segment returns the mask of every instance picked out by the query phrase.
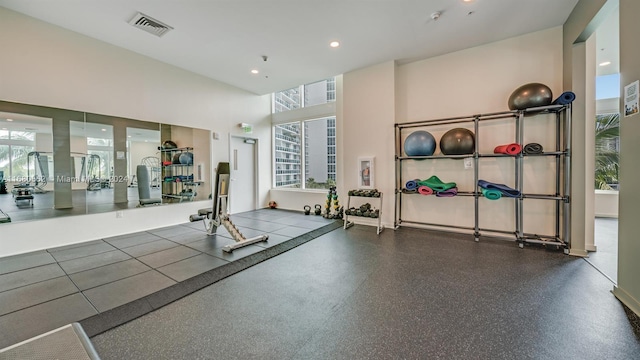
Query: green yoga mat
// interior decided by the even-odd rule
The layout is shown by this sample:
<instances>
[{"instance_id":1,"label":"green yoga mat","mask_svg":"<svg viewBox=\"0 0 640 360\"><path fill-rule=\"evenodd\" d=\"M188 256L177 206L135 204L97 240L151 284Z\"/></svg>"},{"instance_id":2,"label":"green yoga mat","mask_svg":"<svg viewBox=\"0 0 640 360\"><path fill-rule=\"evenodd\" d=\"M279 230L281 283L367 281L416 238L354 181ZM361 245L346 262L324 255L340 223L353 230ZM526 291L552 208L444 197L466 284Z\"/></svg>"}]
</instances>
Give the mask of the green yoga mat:
<instances>
[{"instance_id":1,"label":"green yoga mat","mask_svg":"<svg viewBox=\"0 0 640 360\"><path fill-rule=\"evenodd\" d=\"M430 188L436 192L444 191L448 190L457 186L457 184L453 182L447 183L442 182L438 177L434 175L429 178L429 179L418 181L418 185L426 186Z\"/></svg>"},{"instance_id":2,"label":"green yoga mat","mask_svg":"<svg viewBox=\"0 0 640 360\"><path fill-rule=\"evenodd\" d=\"M482 191L482 195L483 193L484 197L490 200L497 200L501 198L502 196L501 192L497 190L485 189L483 187Z\"/></svg>"}]
</instances>

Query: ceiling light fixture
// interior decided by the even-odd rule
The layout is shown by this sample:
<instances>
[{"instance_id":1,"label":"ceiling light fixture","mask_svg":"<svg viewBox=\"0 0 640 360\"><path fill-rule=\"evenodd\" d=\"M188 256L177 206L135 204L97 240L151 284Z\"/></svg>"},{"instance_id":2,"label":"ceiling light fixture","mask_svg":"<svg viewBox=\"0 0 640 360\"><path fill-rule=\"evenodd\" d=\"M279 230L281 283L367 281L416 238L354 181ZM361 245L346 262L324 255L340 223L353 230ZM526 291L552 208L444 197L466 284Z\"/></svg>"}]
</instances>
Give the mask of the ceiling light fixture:
<instances>
[{"instance_id":1,"label":"ceiling light fixture","mask_svg":"<svg viewBox=\"0 0 640 360\"><path fill-rule=\"evenodd\" d=\"M106 128L102 128L101 131L106 132L107 131Z\"/></svg>"},{"instance_id":2,"label":"ceiling light fixture","mask_svg":"<svg viewBox=\"0 0 640 360\"><path fill-rule=\"evenodd\" d=\"M339 47L340 45L341 44L337 41L333 41L329 43L330 47L335 48Z\"/></svg>"},{"instance_id":3,"label":"ceiling light fixture","mask_svg":"<svg viewBox=\"0 0 640 360\"><path fill-rule=\"evenodd\" d=\"M599 66L606 66L611 64L611 63L610 61L606 61L601 63L600 62Z\"/></svg>"},{"instance_id":4,"label":"ceiling light fixture","mask_svg":"<svg viewBox=\"0 0 640 360\"><path fill-rule=\"evenodd\" d=\"M252 69L251 72L253 74L257 74L260 72L256 69Z\"/></svg>"},{"instance_id":5,"label":"ceiling light fixture","mask_svg":"<svg viewBox=\"0 0 640 360\"><path fill-rule=\"evenodd\" d=\"M11 122L13 122L15 120L8 118L7 117L6 121Z\"/></svg>"}]
</instances>

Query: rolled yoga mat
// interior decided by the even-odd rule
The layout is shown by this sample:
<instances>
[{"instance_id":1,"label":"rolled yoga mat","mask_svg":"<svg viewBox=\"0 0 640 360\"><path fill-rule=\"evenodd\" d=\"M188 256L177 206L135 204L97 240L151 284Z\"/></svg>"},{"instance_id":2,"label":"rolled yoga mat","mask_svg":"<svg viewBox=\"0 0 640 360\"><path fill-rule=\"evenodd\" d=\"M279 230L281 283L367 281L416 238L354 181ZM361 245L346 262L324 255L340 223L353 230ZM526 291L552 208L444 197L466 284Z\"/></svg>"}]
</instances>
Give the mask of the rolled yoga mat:
<instances>
[{"instance_id":1,"label":"rolled yoga mat","mask_svg":"<svg viewBox=\"0 0 640 360\"><path fill-rule=\"evenodd\" d=\"M430 187L424 186L419 186L417 190L419 191L417 192L423 195L431 195L435 192Z\"/></svg>"},{"instance_id":2,"label":"rolled yoga mat","mask_svg":"<svg viewBox=\"0 0 640 360\"><path fill-rule=\"evenodd\" d=\"M456 196L458 191L457 187L455 187L448 189L448 190L436 192L436 197L451 197Z\"/></svg>"},{"instance_id":3,"label":"rolled yoga mat","mask_svg":"<svg viewBox=\"0 0 640 360\"><path fill-rule=\"evenodd\" d=\"M497 190L493 190L487 189L482 188L482 193L484 196L486 198L490 200L497 200L501 198L502 197L502 193L501 192Z\"/></svg>"},{"instance_id":4,"label":"rolled yoga mat","mask_svg":"<svg viewBox=\"0 0 640 360\"><path fill-rule=\"evenodd\" d=\"M522 148L520 144L514 143L510 143L512 144L500 145L493 149L495 154L502 154L515 155L519 154L522 150Z\"/></svg>"},{"instance_id":5,"label":"rolled yoga mat","mask_svg":"<svg viewBox=\"0 0 640 360\"><path fill-rule=\"evenodd\" d=\"M417 190L418 186L419 186L418 183L419 179L414 179L416 180L410 180L406 182L405 187L408 190Z\"/></svg>"},{"instance_id":6,"label":"rolled yoga mat","mask_svg":"<svg viewBox=\"0 0 640 360\"><path fill-rule=\"evenodd\" d=\"M478 180L478 186L484 189L493 190L497 190L507 197L519 197L521 193L517 190L509 187L503 184L492 183L484 180Z\"/></svg>"},{"instance_id":7,"label":"rolled yoga mat","mask_svg":"<svg viewBox=\"0 0 640 360\"><path fill-rule=\"evenodd\" d=\"M576 97L575 93L569 91L561 94L557 99L552 102L553 105L566 105L570 104L574 101Z\"/></svg>"},{"instance_id":8,"label":"rolled yoga mat","mask_svg":"<svg viewBox=\"0 0 640 360\"><path fill-rule=\"evenodd\" d=\"M447 183L442 182L438 177L434 175L429 178L429 179L418 181L418 184L422 186L426 186L430 188L435 192L447 190L457 186L457 184L453 182Z\"/></svg>"},{"instance_id":9,"label":"rolled yoga mat","mask_svg":"<svg viewBox=\"0 0 640 360\"><path fill-rule=\"evenodd\" d=\"M523 148L525 154L539 154L543 153L543 148L541 144L535 143L529 143L524 146L524 150Z\"/></svg>"}]
</instances>

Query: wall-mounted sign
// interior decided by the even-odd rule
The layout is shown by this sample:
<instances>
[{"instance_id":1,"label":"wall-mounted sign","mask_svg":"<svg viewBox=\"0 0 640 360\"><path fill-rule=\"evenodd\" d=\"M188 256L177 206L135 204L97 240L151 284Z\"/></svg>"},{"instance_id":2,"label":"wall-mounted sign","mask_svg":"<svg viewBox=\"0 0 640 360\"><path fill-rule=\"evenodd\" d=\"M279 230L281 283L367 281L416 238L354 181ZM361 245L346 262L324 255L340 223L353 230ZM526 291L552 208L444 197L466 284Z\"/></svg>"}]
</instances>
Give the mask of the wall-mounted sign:
<instances>
[{"instance_id":1,"label":"wall-mounted sign","mask_svg":"<svg viewBox=\"0 0 640 360\"><path fill-rule=\"evenodd\" d=\"M636 80L636 81L624 87L624 111L625 117L637 114L639 111L639 91L640 81Z\"/></svg>"},{"instance_id":2,"label":"wall-mounted sign","mask_svg":"<svg viewBox=\"0 0 640 360\"><path fill-rule=\"evenodd\" d=\"M253 130L253 126L250 124L246 123L242 123L239 125L242 129L243 133L247 134L251 134Z\"/></svg>"}]
</instances>

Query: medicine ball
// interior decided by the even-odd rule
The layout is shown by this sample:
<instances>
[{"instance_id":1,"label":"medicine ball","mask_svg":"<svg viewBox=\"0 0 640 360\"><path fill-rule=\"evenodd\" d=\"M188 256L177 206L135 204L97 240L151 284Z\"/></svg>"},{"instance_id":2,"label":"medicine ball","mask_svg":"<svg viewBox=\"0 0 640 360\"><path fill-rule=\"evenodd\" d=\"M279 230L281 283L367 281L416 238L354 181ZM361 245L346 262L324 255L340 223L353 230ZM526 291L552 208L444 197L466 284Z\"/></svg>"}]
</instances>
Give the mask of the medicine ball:
<instances>
[{"instance_id":1,"label":"medicine ball","mask_svg":"<svg viewBox=\"0 0 640 360\"><path fill-rule=\"evenodd\" d=\"M553 101L553 97L551 89L546 85L539 83L528 83L517 88L509 97L508 104L510 110L523 110L523 109L550 105Z\"/></svg>"},{"instance_id":2,"label":"medicine ball","mask_svg":"<svg viewBox=\"0 0 640 360\"><path fill-rule=\"evenodd\" d=\"M464 128L454 128L445 133L440 140L440 149L443 155L458 155L473 154L475 150L475 137L473 132Z\"/></svg>"},{"instance_id":3,"label":"medicine ball","mask_svg":"<svg viewBox=\"0 0 640 360\"><path fill-rule=\"evenodd\" d=\"M434 153L436 146L436 141L432 134L426 131L415 131L406 138L404 142L404 150L407 156L430 156Z\"/></svg>"}]
</instances>

